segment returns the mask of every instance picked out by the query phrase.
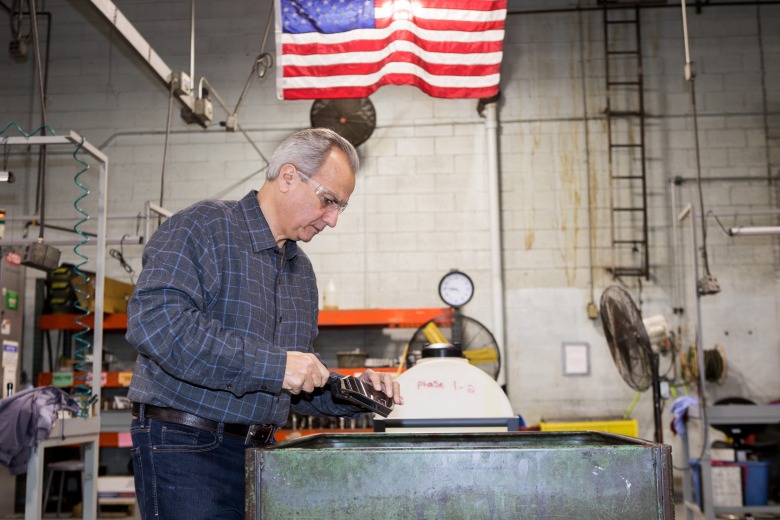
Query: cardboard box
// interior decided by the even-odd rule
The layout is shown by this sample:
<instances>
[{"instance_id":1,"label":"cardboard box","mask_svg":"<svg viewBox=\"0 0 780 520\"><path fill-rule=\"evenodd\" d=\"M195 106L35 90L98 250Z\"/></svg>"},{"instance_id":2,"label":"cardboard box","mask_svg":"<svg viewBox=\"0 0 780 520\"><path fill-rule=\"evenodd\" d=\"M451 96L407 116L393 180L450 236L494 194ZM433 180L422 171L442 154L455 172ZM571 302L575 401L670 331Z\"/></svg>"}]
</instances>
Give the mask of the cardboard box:
<instances>
[{"instance_id":1,"label":"cardboard box","mask_svg":"<svg viewBox=\"0 0 780 520\"><path fill-rule=\"evenodd\" d=\"M711 448L711 460L716 461L733 462L736 460L735 455L735 450L731 448Z\"/></svg>"},{"instance_id":2,"label":"cardboard box","mask_svg":"<svg viewBox=\"0 0 780 520\"><path fill-rule=\"evenodd\" d=\"M78 275L75 266L71 264L63 264L47 275L47 299L45 312L54 313L78 313L77 304L91 312L95 311L95 273L87 271L81 271L84 276ZM134 285L110 278L105 278L104 289L103 312L108 313L125 313L127 309L127 303L134 289ZM84 283L85 276L88 280Z\"/></svg>"},{"instance_id":3,"label":"cardboard box","mask_svg":"<svg viewBox=\"0 0 780 520\"><path fill-rule=\"evenodd\" d=\"M127 313L127 303L134 290L134 285L109 278L105 278L104 283L103 313ZM95 279L91 275L87 283L83 285L83 277L76 276L71 279L71 284L76 291L80 290L89 293L89 298L80 304L91 312L95 312ZM85 296L77 292L76 296L77 300Z\"/></svg>"},{"instance_id":4,"label":"cardboard box","mask_svg":"<svg viewBox=\"0 0 780 520\"><path fill-rule=\"evenodd\" d=\"M743 505L742 484L742 470L740 466L736 465L721 465L712 465L712 485L713 507L740 507Z\"/></svg>"},{"instance_id":5,"label":"cardboard box","mask_svg":"<svg viewBox=\"0 0 780 520\"><path fill-rule=\"evenodd\" d=\"M98 501L100 505L109 504L135 504L136 497L134 481L132 476L100 476L97 481Z\"/></svg>"}]
</instances>

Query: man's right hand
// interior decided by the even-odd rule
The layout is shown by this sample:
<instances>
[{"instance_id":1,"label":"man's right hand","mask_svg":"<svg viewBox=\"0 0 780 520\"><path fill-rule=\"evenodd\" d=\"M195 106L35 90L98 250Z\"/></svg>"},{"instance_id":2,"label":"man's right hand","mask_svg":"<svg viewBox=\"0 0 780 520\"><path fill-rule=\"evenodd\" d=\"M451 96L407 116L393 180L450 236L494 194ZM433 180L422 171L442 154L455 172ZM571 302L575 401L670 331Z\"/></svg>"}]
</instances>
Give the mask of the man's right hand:
<instances>
[{"instance_id":1,"label":"man's right hand","mask_svg":"<svg viewBox=\"0 0 780 520\"><path fill-rule=\"evenodd\" d=\"M328 370L319 360L314 354L294 351L288 351L287 356L284 381L283 382L282 388L293 394L298 394L302 391L308 393L313 392L315 388L319 388L325 386L329 380L330 374Z\"/></svg>"}]
</instances>

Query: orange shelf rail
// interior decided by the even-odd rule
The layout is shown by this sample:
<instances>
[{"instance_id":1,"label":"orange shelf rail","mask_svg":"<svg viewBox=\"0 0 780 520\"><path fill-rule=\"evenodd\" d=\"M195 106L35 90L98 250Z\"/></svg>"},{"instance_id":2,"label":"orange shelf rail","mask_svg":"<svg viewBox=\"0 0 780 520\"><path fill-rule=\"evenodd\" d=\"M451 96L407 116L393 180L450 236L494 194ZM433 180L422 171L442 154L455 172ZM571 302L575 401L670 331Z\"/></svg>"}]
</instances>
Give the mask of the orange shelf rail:
<instances>
[{"instance_id":1,"label":"orange shelf rail","mask_svg":"<svg viewBox=\"0 0 780 520\"><path fill-rule=\"evenodd\" d=\"M44 314L39 317L38 328L42 330L64 330L79 331L84 329L74 320L78 319L90 328L94 328L94 314L83 316L79 314ZM103 330L125 330L127 327L127 315L124 313L105 313L103 320Z\"/></svg>"},{"instance_id":2,"label":"orange shelf rail","mask_svg":"<svg viewBox=\"0 0 780 520\"><path fill-rule=\"evenodd\" d=\"M321 310L319 314L319 328L416 328L437 317L451 315L453 311L449 308L414 308L410 309L363 309L341 310ZM94 327L94 314L83 317L78 314L45 314L40 316L38 323L38 328L44 330L82 330L82 326L76 323L77 318L90 327ZM127 328L127 315L123 313L105 313L103 322L104 330L123 330Z\"/></svg>"},{"instance_id":3,"label":"orange shelf rail","mask_svg":"<svg viewBox=\"0 0 780 520\"><path fill-rule=\"evenodd\" d=\"M448 308L412 308L410 309L365 309L343 310L321 310L319 314L319 328L417 328L432 319L445 315L452 314L452 310Z\"/></svg>"}]
</instances>

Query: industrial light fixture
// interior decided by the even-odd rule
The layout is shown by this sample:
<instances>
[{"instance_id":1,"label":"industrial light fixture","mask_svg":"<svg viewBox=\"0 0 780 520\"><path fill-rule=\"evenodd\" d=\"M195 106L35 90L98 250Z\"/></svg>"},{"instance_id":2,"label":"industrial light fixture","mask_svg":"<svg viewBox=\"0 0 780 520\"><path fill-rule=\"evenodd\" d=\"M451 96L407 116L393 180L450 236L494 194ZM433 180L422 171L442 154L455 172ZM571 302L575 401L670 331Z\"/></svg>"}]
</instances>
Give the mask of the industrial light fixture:
<instances>
[{"instance_id":1,"label":"industrial light fixture","mask_svg":"<svg viewBox=\"0 0 780 520\"><path fill-rule=\"evenodd\" d=\"M780 235L780 226L751 226L747 227L741 226L733 227L728 230L728 236L755 236L776 235Z\"/></svg>"},{"instance_id":2,"label":"industrial light fixture","mask_svg":"<svg viewBox=\"0 0 780 520\"><path fill-rule=\"evenodd\" d=\"M12 171L3 170L5 171L0 171L0 182L9 183L14 183L15 181L15 177Z\"/></svg>"}]
</instances>

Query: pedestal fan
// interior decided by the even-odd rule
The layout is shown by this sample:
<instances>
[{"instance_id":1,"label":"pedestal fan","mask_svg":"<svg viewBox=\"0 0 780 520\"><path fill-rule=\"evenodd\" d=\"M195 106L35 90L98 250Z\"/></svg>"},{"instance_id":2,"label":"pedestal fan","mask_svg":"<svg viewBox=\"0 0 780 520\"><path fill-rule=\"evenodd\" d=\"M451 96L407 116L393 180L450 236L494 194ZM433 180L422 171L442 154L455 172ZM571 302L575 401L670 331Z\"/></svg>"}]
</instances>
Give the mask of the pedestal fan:
<instances>
[{"instance_id":1,"label":"pedestal fan","mask_svg":"<svg viewBox=\"0 0 780 520\"><path fill-rule=\"evenodd\" d=\"M409 366L413 365L421 354L423 348L430 344L451 344L459 347L462 351L463 357L467 358L471 364L481 369L494 379L498 377L501 365L500 353L496 339L487 327L478 321L462 314L455 308L452 314L446 314L428 321L417 329L410 340L407 359Z\"/></svg>"},{"instance_id":2,"label":"pedestal fan","mask_svg":"<svg viewBox=\"0 0 780 520\"><path fill-rule=\"evenodd\" d=\"M661 420L661 405L659 363L659 355L653 351L647 331L637 308L627 291L617 286L610 286L603 292L600 303L601 317L606 339L613 359L620 374L628 385L636 391L643 392L652 386L653 396L656 442L663 443L663 432Z\"/></svg>"}]
</instances>

